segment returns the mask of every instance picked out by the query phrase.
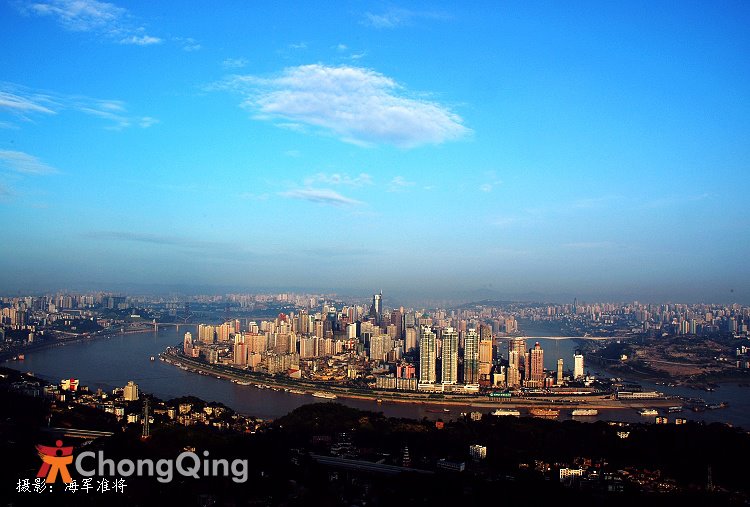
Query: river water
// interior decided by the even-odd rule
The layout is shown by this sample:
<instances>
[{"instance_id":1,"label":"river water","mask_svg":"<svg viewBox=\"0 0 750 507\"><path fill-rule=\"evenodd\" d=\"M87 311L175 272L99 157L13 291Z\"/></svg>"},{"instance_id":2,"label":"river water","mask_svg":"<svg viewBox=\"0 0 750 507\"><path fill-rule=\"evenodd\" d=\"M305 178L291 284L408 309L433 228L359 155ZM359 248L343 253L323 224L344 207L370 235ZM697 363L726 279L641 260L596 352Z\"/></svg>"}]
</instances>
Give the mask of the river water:
<instances>
[{"instance_id":1,"label":"river water","mask_svg":"<svg viewBox=\"0 0 750 507\"><path fill-rule=\"evenodd\" d=\"M166 400L182 396L193 395L208 401L218 401L241 413L265 419L273 419L284 415L302 405L322 401L315 397L240 385L213 377L188 372L158 360L150 362L150 356L156 356L167 347L180 343L185 331L194 331L193 326L180 326L179 331L173 328L162 329L158 333L148 332L118 335L44 349L26 354L25 360L5 363L10 367L29 372L55 383L65 378L76 378L93 390L100 388L107 390L123 386L130 380L135 381L141 390ZM679 417L710 422L726 422L750 429L750 388L739 387L735 384L725 385L713 392L694 391L686 388L672 388L641 381L645 390L655 389L670 394L704 398L708 403L729 402L729 408L699 413L670 414L669 418ZM439 414L434 411L436 407L412 403L376 402L372 400L360 400L340 398L336 401L358 409L380 411L388 416L421 419L451 418L472 408L452 406L450 414ZM572 369L573 355L580 343L576 339L527 338L528 348L538 340L545 352L545 367L556 371L558 358L563 358L565 370ZM635 410L602 410L598 419L636 422L654 419L640 417ZM561 419L570 418L563 412Z\"/></svg>"}]
</instances>

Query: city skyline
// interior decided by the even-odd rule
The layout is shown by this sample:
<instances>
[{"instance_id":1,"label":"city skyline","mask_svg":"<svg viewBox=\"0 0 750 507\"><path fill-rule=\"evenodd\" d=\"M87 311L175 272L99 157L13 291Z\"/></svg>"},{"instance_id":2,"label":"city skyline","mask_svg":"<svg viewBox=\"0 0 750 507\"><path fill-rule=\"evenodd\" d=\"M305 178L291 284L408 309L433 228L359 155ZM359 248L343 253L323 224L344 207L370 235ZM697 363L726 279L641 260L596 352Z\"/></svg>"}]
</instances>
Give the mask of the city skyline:
<instances>
[{"instance_id":1,"label":"city skyline","mask_svg":"<svg viewBox=\"0 0 750 507\"><path fill-rule=\"evenodd\" d=\"M0 293L120 287L170 291L176 288L314 288L366 295L381 287L403 299L433 296L469 300L495 297L543 300L610 300L750 302L750 269L744 259L750 234L742 199L729 190L747 174L750 125L747 58L749 7L739 1L716 4L541 5L520 3L410 4L339 2L326 8L285 4L193 5L188 13L173 12L160 5L114 2L49 0L0 3L0 201L7 241L1 252Z\"/></svg>"}]
</instances>

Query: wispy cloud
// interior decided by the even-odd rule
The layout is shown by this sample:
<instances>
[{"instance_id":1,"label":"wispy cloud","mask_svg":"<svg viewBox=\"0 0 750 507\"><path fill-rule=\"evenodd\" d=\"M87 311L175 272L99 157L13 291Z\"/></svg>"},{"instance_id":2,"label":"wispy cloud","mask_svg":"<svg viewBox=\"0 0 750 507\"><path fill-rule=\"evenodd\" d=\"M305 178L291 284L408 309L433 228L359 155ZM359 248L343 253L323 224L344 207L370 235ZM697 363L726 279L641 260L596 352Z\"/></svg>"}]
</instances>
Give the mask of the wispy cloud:
<instances>
[{"instance_id":1,"label":"wispy cloud","mask_svg":"<svg viewBox=\"0 0 750 507\"><path fill-rule=\"evenodd\" d=\"M197 51L202 49L202 45L195 39L191 37L185 37L187 38L180 37L173 39L181 45L183 50L189 52Z\"/></svg>"},{"instance_id":2,"label":"wispy cloud","mask_svg":"<svg viewBox=\"0 0 750 507\"><path fill-rule=\"evenodd\" d=\"M444 20L450 18L447 14L439 12L434 12L416 11L400 8L391 8L383 12L377 13L369 12L365 13L363 23L369 26L380 29L391 29L411 25L416 19L423 19Z\"/></svg>"},{"instance_id":3,"label":"wispy cloud","mask_svg":"<svg viewBox=\"0 0 750 507\"><path fill-rule=\"evenodd\" d=\"M337 206L346 206L363 204L362 202L342 195L331 189L323 189L305 188L292 190L280 193L280 196L293 199L306 200L312 202Z\"/></svg>"},{"instance_id":4,"label":"wispy cloud","mask_svg":"<svg viewBox=\"0 0 750 507\"><path fill-rule=\"evenodd\" d=\"M333 173L329 174L323 173L318 173L305 179L305 186L312 186L317 184L340 185L353 186L358 187L366 185L370 185L373 183L372 178L368 173L361 173L356 176L352 177L345 173Z\"/></svg>"},{"instance_id":5,"label":"wispy cloud","mask_svg":"<svg viewBox=\"0 0 750 507\"><path fill-rule=\"evenodd\" d=\"M644 203L640 208L653 209L665 208L693 203L712 198L714 194L706 193L690 195L671 195L657 198Z\"/></svg>"},{"instance_id":6,"label":"wispy cloud","mask_svg":"<svg viewBox=\"0 0 750 507\"><path fill-rule=\"evenodd\" d=\"M160 122L159 121L158 119L146 116L147 117L142 117L139 122L139 126L142 128L148 128Z\"/></svg>"},{"instance_id":7,"label":"wispy cloud","mask_svg":"<svg viewBox=\"0 0 750 507\"><path fill-rule=\"evenodd\" d=\"M302 41L300 42L288 44L287 48L291 49L295 49L298 50L307 49L308 46L306 42Z\"/></svg>"},{"instance_id":8,"label":"wispy cloud","mask_svg":"<svg viewBox=\"0 0 750 507\"><path fill-rule=\"evenodd\" d=\"M63 111L75 111L107 120L111 123L106 128L115 129L120 129L136 125L146 129L159 121L151 116L134 116L129 113L125 103L119 100L99 99L78 95L70 95L34 90L7 82L0 82L0 114L5 113L28 122L35 116L57 114Z\"/></svg>"},{"instance_id":9,"label":"wispy cloud","mask_svg":"<svg viewBox=\"0 0 750 507\"><path fill-rule=\"evenodd\" d=\"M246 96L241 106L254 112L256 119L288 122L294 124L315 127L334 134L344 141L361 145L385 143L407 148L427 144L437 144L461 138L471 131L463 125L462 118L438 103L408 97L403 88L392 79L370 69L359 67L313 64L287 68L277 77L266 78L250 75L237 75L229 77L213 88L236 90Z\"/></svg>"},{"instance_id":10,"label":"wispy cloud","mask_svg":"<svg viewBox=\"0 0 750 507\"><path fill-rule=\"evenodd\" d=\"M244 58L227 58L222 61L222 67L226 69L237 69L245 67L249 62Z\"/></svg>"},{"instance_id":11,"label":"wispy cloud","mask_svg":"<svg viewBox=\"0 0 750 507\"><path fill-rule=\"evenodd\" d=\"M490 219L490 224L499 227L503 228L511 226L516 224L520 221L517 217L509 216L498 216Z\"/></svg>"},{"instance_id":12,"label":"wispy cloud","mask_svg":"<svg viewBox=\"0 0 750 507\"><path fill-rule=\"evenodd\" d=\"M119 42L123 44L128 44L142 46L146 46L154 44L158 44L163 41L159 38L155 37L146 35L133 35L122 38Z\"/></svg>"},{"instance_id":13,"label":"wispy cloud","mask_svg":"<svg viewBox=\"0 0 750 507\"><path fill-rule=\"evenodd\" d=\"M494 171L486 171L484 174L486 180L479 186L480 191L487 193L492 192L494 188L502 184L502 180L499 179Z\"/></svg>"},{"instance_id":14,"label":"wispy cloud","mask_svg":"<svg viewBox=\"0 0 750 507\"><path fill-rule=\"evenodd\" d=\"M94 231L83 234L85 238L97 240L127 241L159 245L180 247L192 249L200 249L235 248L239 245L211 241L199 240L187 237L168 235L126 231Z\"/></svg>"},{"instance_id":15,"label":"wispy cloud","mask_svg":"<svg viewBox=\"0 0 750 507\"><path fill-rule=\"evenodd\" d=\"M144 46L162 43L161 38L147 34L145 28L136 23L133 16L126 9L110 3L93 0L48 0L37 2L27 2L19 4L21 12L26 14L53 18L60 26L69 31L94 33L114 42Z\"/></svg>"},{"instance_id":16,"label":"wispy cloud","mask_svg":"<svg viewBox=\"0 0 750 507\"><path fill-rule=\"evenodd\" d=\"M388 188L388 192L396 192L403 191L408 188L414 186L416 182L406 180L403 176L395 176L390 182Z\"/></svg>"},{"instance_id":17,"label":"wispy cloud","mask_svg":"<svg viewBox=\"0 0 750 507\"><path fill-rule=\"evenodd\" d=\"M52 174L60 172L57 169L49 165L32 155L18 151L0 150L0 166L19 174L35 175Z\"/></svg>"},{"instance_id":18,"label":"wispy cloud","mask_svg":"<svg viewBox=\"0 0 750 507\"><path fill-rule=\"evenodd\" d=\"M44 104L49 100L44 96L32 94L29 96L23 96L0 90L0 109L5 109L19 114L32 113L53 114L56 113Z\"/></svg>"}]
</instances>

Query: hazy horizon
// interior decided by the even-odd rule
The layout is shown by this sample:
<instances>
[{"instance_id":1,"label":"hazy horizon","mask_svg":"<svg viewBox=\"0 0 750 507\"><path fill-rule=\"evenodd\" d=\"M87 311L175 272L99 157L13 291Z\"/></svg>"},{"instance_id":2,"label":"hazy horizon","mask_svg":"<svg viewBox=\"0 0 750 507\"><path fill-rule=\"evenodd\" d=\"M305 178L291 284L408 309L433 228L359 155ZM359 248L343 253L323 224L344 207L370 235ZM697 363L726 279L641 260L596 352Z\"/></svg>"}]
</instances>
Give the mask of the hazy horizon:
<instances>
[{"instance_id":1,"label":"hazy horizon","mask_svg":"<svg viewBox=\"0 0 750 507\"><path fill-rule=\"evenodd\" d=\"M743 2L697 3L557 4L526 2L422 2L403 4L343 1L323 6L271 2L196 4L183 11L165 4L80 0L0 1L0 204L5 241L0 253L0 294L80 287L300 288L368 293L380 288L403 299L456 298L484 293L511 299L532 295L560 302L572 299L750 303L750 218L741 189L750 165L750 31L750 4Z\"/></svg>"}]
</instances>

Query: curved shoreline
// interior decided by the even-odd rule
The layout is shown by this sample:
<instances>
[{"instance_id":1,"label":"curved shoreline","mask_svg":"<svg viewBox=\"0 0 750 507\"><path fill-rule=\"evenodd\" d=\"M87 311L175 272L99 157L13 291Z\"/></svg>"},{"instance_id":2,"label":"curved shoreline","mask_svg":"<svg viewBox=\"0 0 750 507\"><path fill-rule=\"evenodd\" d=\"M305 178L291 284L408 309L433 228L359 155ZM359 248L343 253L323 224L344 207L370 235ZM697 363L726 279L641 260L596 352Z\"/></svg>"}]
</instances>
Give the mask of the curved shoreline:
<instances>
[{"instance_id":1,"label":"curved shoreline","mask_svg":"<svg viewBox=\"0 0 750 507\"><path fill-rule=\"evenodd\" d=\"M559 396L552 400L548 398L523 398L501 399L490 401L484 396L440 395L444 398L430 398L430 394L410 392L375 391L369 392L353 392L347 388L309 381L292 380L284 381L267 375L243 371L228 371L224 368L193 360L180 355L163 352L159 358L169 364L199 374L210 374L222 379L238 382L246 382L250 385L266 388L301 391L294 394L304 394L323 393L349 399L380 401L426 405L459 406L487 409L504 408L536 408L573 409L582 408L604 410L615 410L647 408L662 408L674 405L676 400L664 399L647 399L627 402L599 397L583 400L580 396Z\"/></svg>"}]
</instances>

